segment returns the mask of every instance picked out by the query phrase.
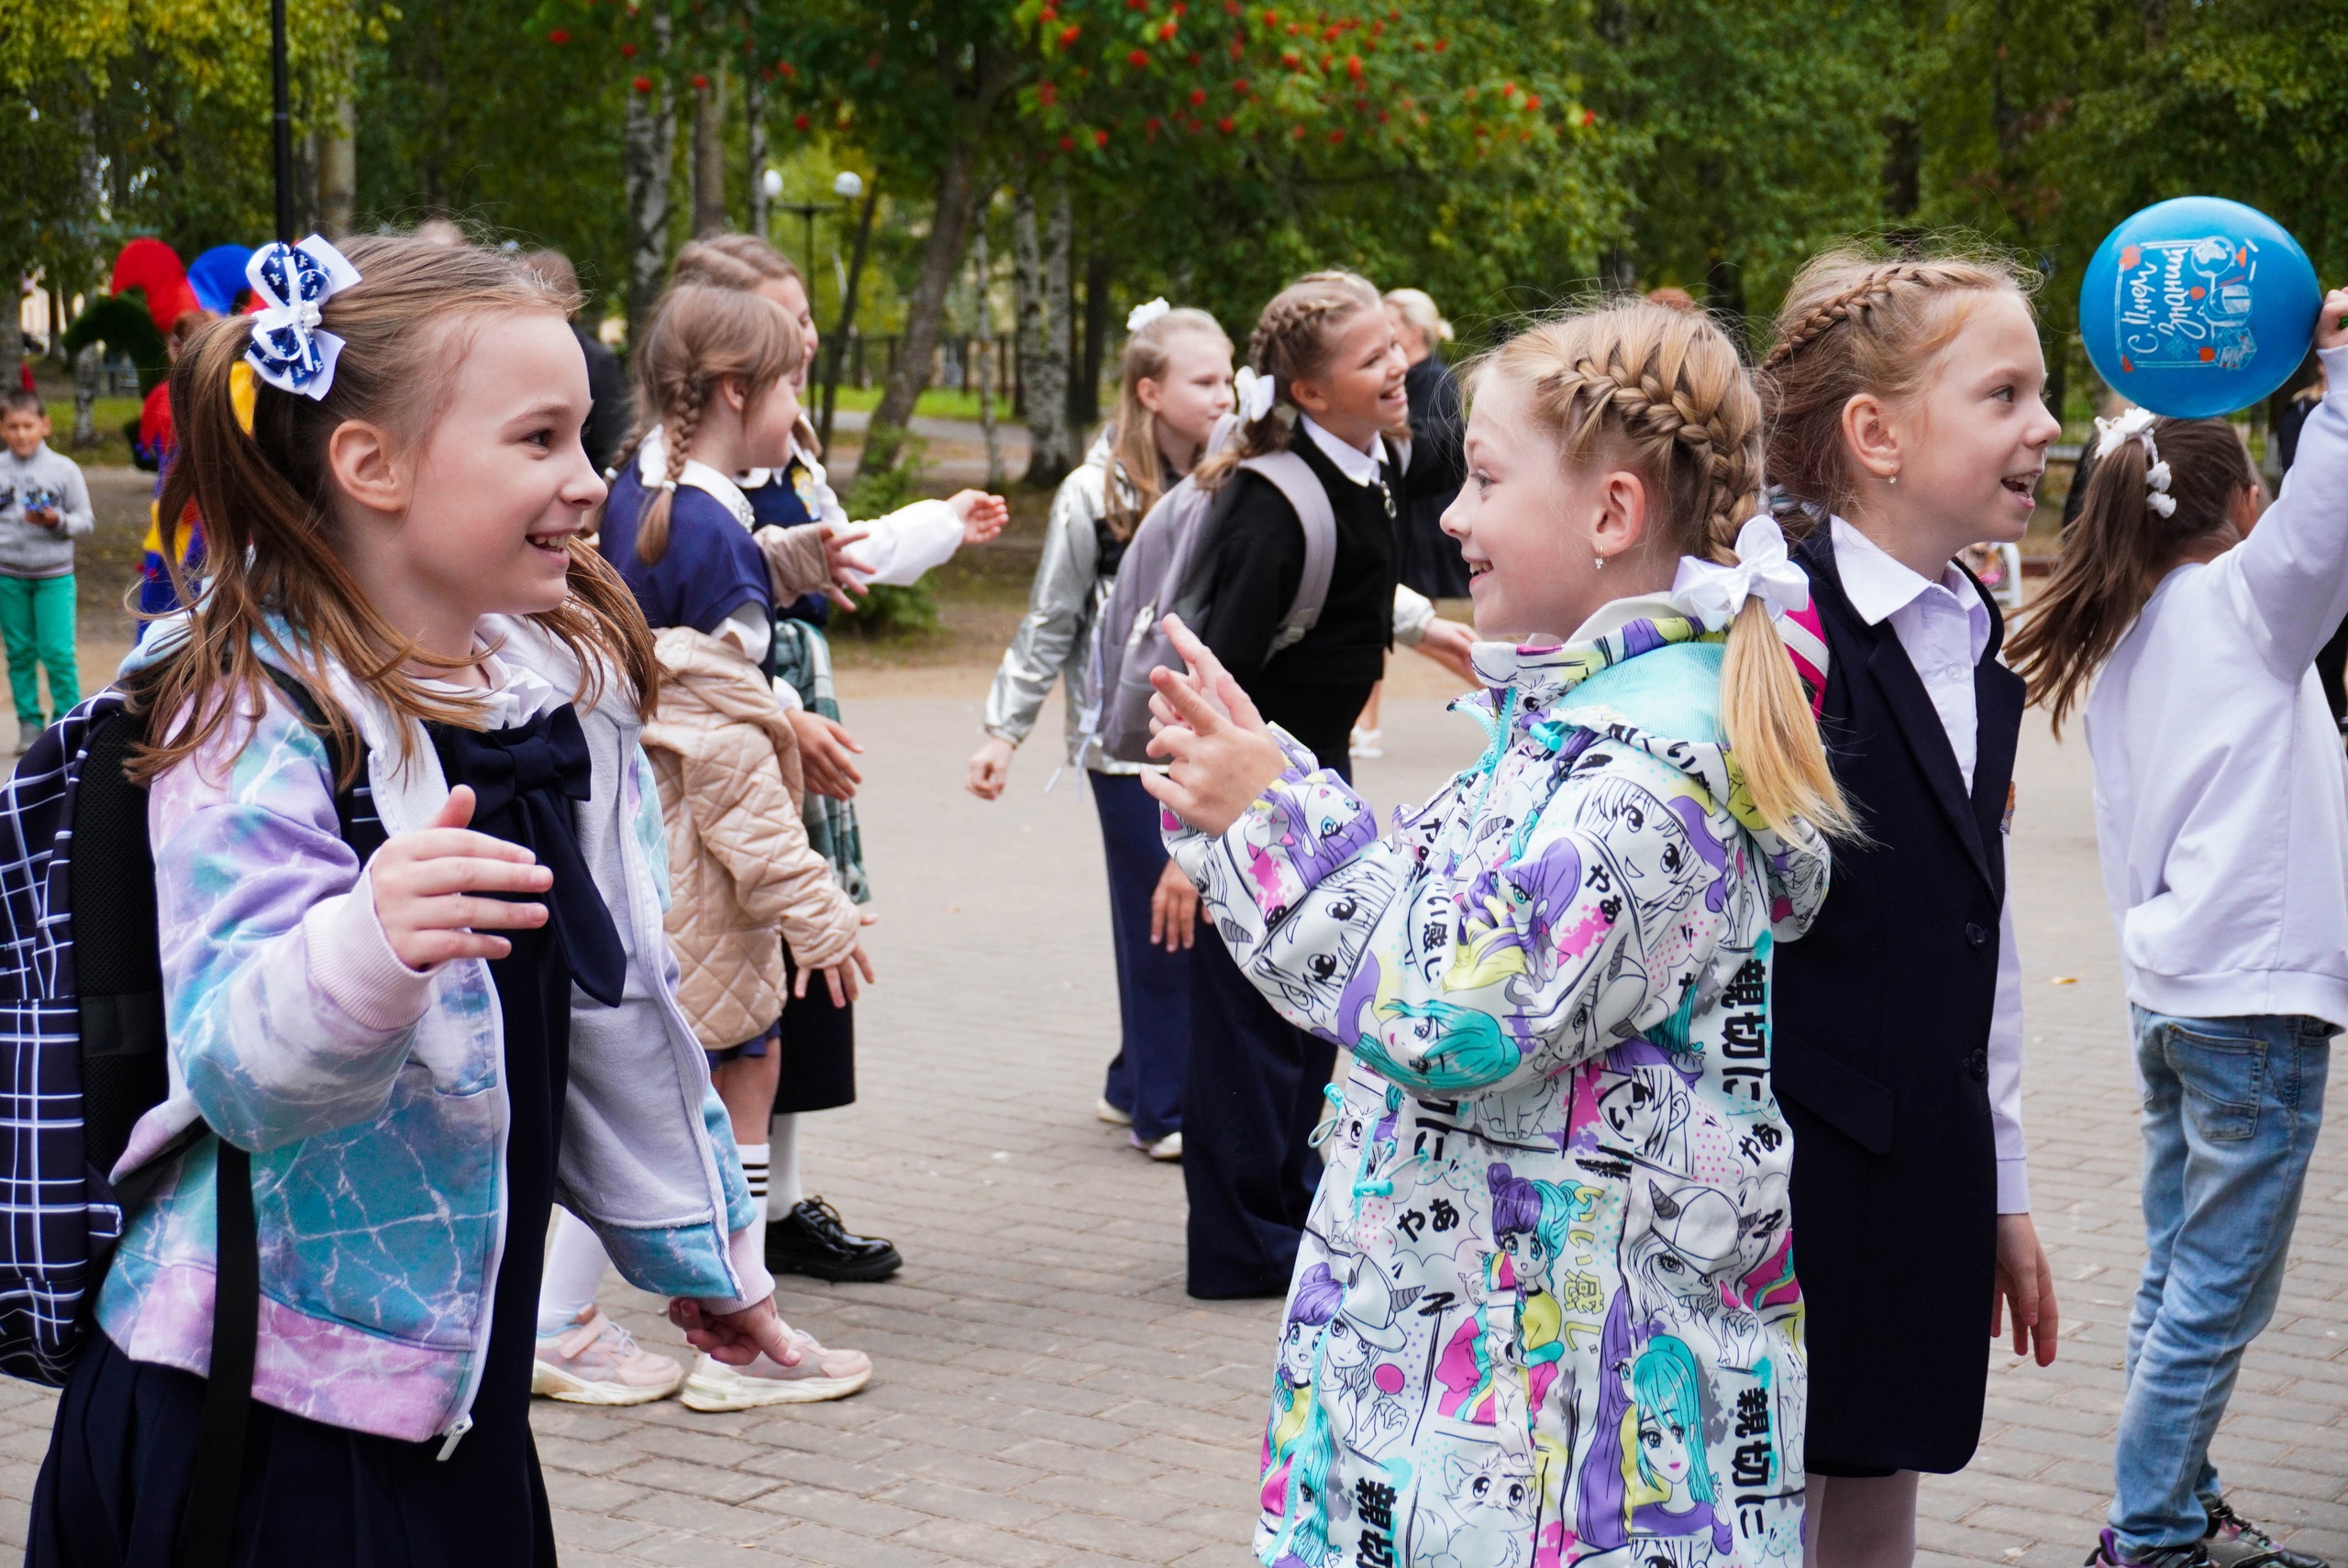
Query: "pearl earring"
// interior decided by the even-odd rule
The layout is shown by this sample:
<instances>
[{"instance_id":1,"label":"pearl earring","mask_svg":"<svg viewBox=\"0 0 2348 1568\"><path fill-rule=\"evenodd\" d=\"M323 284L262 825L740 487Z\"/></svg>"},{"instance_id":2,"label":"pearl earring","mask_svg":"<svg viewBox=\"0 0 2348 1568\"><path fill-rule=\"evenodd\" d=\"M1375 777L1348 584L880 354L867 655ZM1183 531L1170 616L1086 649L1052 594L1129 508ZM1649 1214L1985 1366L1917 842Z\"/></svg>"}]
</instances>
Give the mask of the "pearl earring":
<instances>
[{"instance_id":1,"label":"pearl earring","mask_svg":"<svg viewBox=\"0 0 2348 1568\"><path fill-rule=\"evenodd\" d=\"M1888 483L1893 486L1897 485L1899 477L1896 471L1888 477Z\"/></svg>"},{"instance_id":2,"label":"pearl earring","mask_svg":"<svg viewBox=\"0 0 2348 1568\"><path fill-rule=\"evenodd\" d=\"M1606 563L1607 558L1601 553L1594 557L1595 569L1602 569Z\"/></svg>"}]
</instances>

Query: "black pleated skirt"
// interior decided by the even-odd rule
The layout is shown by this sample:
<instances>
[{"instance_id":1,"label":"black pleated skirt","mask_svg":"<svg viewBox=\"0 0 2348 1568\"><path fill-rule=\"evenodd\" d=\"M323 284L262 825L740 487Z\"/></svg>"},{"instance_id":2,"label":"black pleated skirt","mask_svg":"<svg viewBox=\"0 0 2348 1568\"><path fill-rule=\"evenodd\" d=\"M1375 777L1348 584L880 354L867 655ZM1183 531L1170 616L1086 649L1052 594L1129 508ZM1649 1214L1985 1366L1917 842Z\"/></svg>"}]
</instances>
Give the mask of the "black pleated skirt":
<instances>
[{"instance_id":1,"label":"black pleated skirt","mask_svg":"<svg viewBox=\"0 0 2348 1568\"><path fill-rule=\"evenodd\" d=\"M507 1154L508 1219L482 1378L472 1409L474 1426L443 1462L440 1439L414 1443L329 1426L257 1403L251 1408L231 1562L235 1568L551 1568L557 1559L548 1506L528 1422L537 1295L568 1063L570 977L559 948L546 930L509 932L514 952L490 965L504 1021L505 1075L512 1110ZM96 1332L66 1386L31 1506L26 1562L29 1568L173 1568L201 1433L205 1380L178 1369L134 1361Z\"/></svg>"}]
</instances>

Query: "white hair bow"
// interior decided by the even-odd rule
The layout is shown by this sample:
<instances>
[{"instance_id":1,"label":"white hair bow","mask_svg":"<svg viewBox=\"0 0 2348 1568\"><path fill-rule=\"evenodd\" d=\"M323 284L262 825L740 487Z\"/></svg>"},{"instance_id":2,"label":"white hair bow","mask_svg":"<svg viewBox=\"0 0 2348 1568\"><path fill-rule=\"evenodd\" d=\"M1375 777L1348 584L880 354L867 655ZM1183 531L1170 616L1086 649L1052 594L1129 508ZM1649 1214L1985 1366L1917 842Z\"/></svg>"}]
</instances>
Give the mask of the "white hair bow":
<instances>
[{"instance_id":1,"label":"white hair bow","mask_svg":"<svg viewBox=\"0 0 2348 1568\"><path fill-rule=\"evenodd\" d=\"M1124 324L1129 333L1138 332L1171 311L1171 307L1161 295L1136 306L1130 311Z\"/></svg>"},{"instance_id":2,"label":"white hair bow","mask_svg":"<svg viewBox=\"0 0 2348 1568\"><path fill-rule=\"evenodd\" d=\"M2138 405L2110 418L2098 417L2095 422L2099 435L2095 455L2099 461L2132 439L2142 443L2148 461L2146 502L2148 509L2165 518L2174 516L2176 502L2170 491L2172 475L2169 466L2160 457L2153 433L2155 415L2148 409Z\"/></svg>"},{"instance_id":3,"label":"white hair bow","mask_svg":"<svg viewBox=\"0 0 2348 1568\"><path fill-rule=\"evenodd\" d=\"M1265 418L1271 411L1277 396L1276 378L1267 374L1259 374L1251 367L1242 367L1235 376L1234 388L1237 411L1244 422L1251 424Z\"/></svg>"},{"instance_id":4,"label":"white hair bow","mask_svg":"<svg viewBox=\"0 0 2348 1568\"><path fill-rule=\"evenodd\" d=\"M322 400L331 388L335 363L344 345L338 336L320 329L323 302L360 281L359 272L325 237L314 235L294 246L277 241L255 251L247 264L248 282L266 305L254 315L245 358L259 379L282 391Z\"/></svg>"},{"instance_id":5,"label":"white hair bow","mask_svg":"<svg viewBox=\"0 0 2348 1568\"><path fill-rule=\"evenodd\" d=\"M1670 598L1672 605L1712 633L1730 624L1748 599L1759 599L1771 616L1783 615L1807 608L1811 599L1809 580L1800 568L1790 560L1783 533L1766 513L1747 520L1737 537L1734 564L1721 565L1691 556L1680 558Z\"/></svg>"}]
</instances>

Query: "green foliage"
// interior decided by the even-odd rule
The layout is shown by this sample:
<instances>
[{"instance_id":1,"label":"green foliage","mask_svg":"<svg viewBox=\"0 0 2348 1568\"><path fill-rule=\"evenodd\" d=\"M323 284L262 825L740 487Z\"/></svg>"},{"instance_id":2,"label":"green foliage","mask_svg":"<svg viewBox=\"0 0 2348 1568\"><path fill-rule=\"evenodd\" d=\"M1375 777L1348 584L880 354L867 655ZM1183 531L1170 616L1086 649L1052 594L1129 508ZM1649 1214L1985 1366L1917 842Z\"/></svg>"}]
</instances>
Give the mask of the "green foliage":
<instances>
[{"instance_id":1,"label":"green foliage","mask_svg":"<svg viewBox=\"0 0 2348 1568\"><path fill-rule=\"evenodd\" d=\"M0 265L11 271L38 267L69 290L99 282L122 240L138 234L157 234L186 258L222 241L258 242L272 229L269 7L215 0L0 0L0 160L9 170L10 209L0 216ZM305 138L313 118L347 92L359 49L383 26L383 0L289 0L287 29L295 130Z\"/></svg>"}]
</instances>

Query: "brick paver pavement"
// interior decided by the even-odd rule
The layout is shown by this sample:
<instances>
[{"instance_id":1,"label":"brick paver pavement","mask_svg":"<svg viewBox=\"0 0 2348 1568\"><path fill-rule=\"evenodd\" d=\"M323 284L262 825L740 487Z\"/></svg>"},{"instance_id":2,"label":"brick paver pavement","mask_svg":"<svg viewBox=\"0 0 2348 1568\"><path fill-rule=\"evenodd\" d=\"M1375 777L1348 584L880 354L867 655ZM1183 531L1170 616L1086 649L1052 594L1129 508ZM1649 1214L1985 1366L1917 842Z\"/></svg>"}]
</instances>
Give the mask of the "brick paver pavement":
<instances>
[{"instance_id":1,"label":"brick paver pavement","mask_svg":"<svg viewBox=\"0 0 2348 1568\"><path fill-rule=\"evenodd\" d=\"M975 697L849 698L847 717L869 747L864 823L884 922L873 932L883 983L860 1009L863 1100L804 1126L806 1176L855 1224L893 1235L910 1264L880 1286L785 1286L783 1311L827 1341L869 1350L880 1368L874 1386L851 1401L761 1413L699 1417L673 1403L610 1413L540 1402L536 1424L567 1564L815 1563L854 1568L1101 1568L1124 1563L1245 1564L1275 1305L1196 1302L1182 1294L1182 1196L1179 1170L1149 1164L1091 1115L1115 1021L1096 831L1080 778L1042 794L1050 740L1028 746L1007 799L987 806L958 790L977 727ZM2032 1043L2028 1101L2037 1215L2062 1285L2063 1358L2045 1372L1995 1355L1986 1441L1971 1470L1925 1485L1927 1562L2077 1564L2104 1508L2127 1302L2140 1255L2133 1117L2111 940L2097 873L2082 746L2054 746L2035 724L2023 742L2014 859ZM2319 1152L2280 1314L2249 1358L2218 1452L2242 1505L2315 1551L2348 1559L2348 1366L2339 1303L2348 1289L2348 1166L2335 1136ZM1389 701L1389 761L1363 766L1365 786L1387 802L1427 792L1476 748L1476 735L1429 701ZM11 1385L0 1389L0 1536L16 1542L50 1415L50 1396ZM651 1299L611 1282L604 1300L649 1343L678 1346Z\"/></svg>"}]
</instances>

